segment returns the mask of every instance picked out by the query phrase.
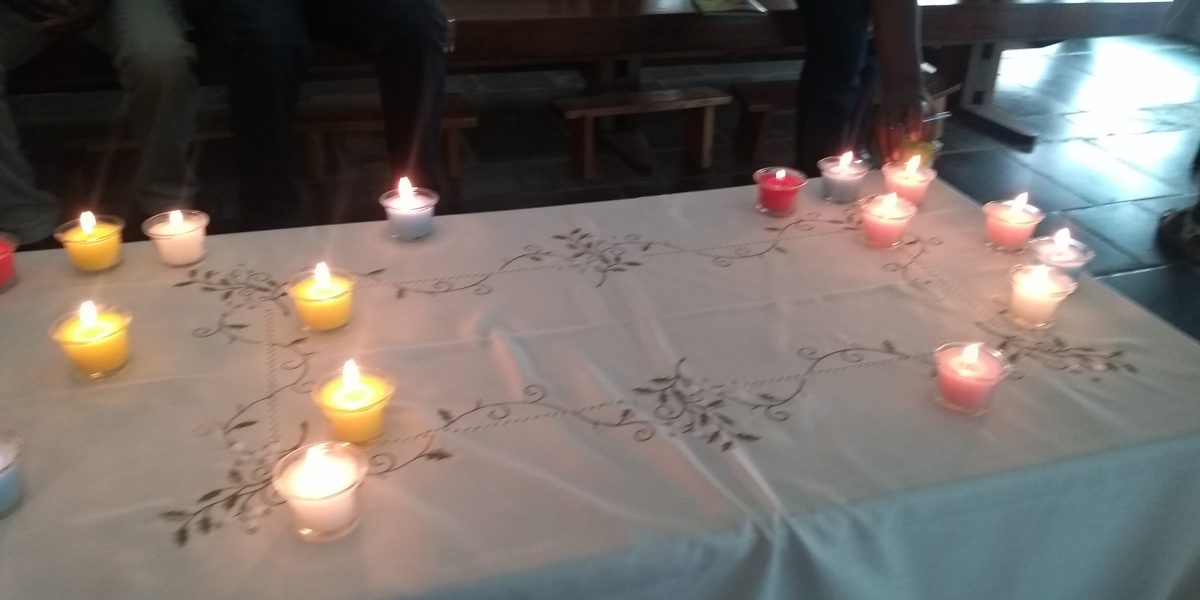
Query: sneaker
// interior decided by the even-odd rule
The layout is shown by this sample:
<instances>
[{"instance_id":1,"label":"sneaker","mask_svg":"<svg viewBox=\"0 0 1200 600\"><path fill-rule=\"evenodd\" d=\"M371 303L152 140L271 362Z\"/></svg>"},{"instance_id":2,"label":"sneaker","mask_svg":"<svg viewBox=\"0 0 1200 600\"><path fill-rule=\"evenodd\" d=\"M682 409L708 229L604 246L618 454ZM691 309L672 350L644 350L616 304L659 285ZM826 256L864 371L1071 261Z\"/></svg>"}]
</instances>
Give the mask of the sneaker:
<instances>
[{"instance_id":1,"label":"sneaker","mask_svg":"<svg viewBox=\"0 0 1200 600\"><path fill-rule=\"evenodd\" d=\"M1157 236L1160 244L1196 263L1200 263L1200 223L1196 223L1194 207L1165 213L1160 220Z\"/></svg>"}]
</instances>

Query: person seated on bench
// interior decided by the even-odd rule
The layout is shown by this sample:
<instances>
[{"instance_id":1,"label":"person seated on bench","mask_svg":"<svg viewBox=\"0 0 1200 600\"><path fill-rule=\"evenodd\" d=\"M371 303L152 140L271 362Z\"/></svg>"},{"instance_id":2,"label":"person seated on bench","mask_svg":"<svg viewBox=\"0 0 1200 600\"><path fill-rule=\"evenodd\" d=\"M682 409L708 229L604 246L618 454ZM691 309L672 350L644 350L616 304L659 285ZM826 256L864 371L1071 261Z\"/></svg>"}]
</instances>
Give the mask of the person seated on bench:
<instances>
[{"instance_id":1,"label":"person seated on bench","mask_svg":"<svg viewBox=\"0 0 1200 600\"><path fill-rule=\"evenodd\" d=\"M916 0L803 0L798 3L805 29L807 50L799 87L796 118L796 165L810 175L818 174L817 161L853 149L858 136L854 130L855 118L863 103L873 101L870 83L875 74L868 55L868 21L874 24L874 42L881 73L882 99L873 128L873 138L884 162L899 158L905 144L920 140L924 135L923 118L931 112L931 103L922 83Z\"/></svg>"},{"instance_id":2,"label":"person seated on bench","mask_svg":"<svg viewBox=\"0 0 1200 600\"><path fill-rule=\"evenodd\" d=\"M78 35L110 53L128 98L129 130L142 152L132 185L139 209L150 215L190 203L193 189L188 150L194 134L196 83L192 68L194 49L183 35L184 23L180 5L172 0L0 0L0 228L16 235L25 246L48 247L48 239L61 219L59 204L51 194L35 186L32 168L21 152L16 126L7 102L4 82L7 71L22 64L60 36Z\"/></svg>"},{"instance_id":3,"label":"person seated on bench","mask_svg":"<svg viewBox=\"0 0 1200 600\"><path fill-rule=\"evenodd\" d=\"M259 229L302 225L293 126L302 83L315 40L342 47L371 60L379 80L393 183L406 175L417 186L444 190L438 151L445 72L443 45L448 24L436 0L187 0L195 26L219 34L229 53L229 91L230 115L239 179L239 200L244 228Z\"/></svg>"}]
</instances>

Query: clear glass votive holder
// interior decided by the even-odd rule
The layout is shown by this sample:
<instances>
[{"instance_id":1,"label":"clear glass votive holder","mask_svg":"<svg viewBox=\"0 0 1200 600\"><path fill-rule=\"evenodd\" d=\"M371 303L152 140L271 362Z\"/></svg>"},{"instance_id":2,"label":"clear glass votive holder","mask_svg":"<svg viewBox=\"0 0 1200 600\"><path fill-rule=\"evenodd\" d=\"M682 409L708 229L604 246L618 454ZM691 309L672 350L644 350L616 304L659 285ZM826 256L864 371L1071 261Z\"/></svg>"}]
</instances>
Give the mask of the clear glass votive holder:
<instances>
[{"instance_id":1,"label":"clear glass votive holder","mask_svg":"<svg viewBox=\"0 0 1200 600\"><path fill-rule=\"evenodd\" d=\"M92 324L82 322L78 311L69 312L58 319L51 327L49 333L78 372L89 379L101 379L116 373L128 363L130 357L128 330L133 316L128 312L114 307L97 306L96 322Z\"/></svg>"},{"instance_id":2,"label":"clear glass votive holder","mask_svg":"<svg viewBox=\"0 0 1200 600\"><path fill-rule=\"evenodd\" d=\"M0 520L12 514L19 506L23 497L23 490L19 465L20 447L20 440L14 436L0 432Z\"/></svg>"},{"instance_id":3,"label":"clear glass votive holder","mask_svg":"<svg viewBox=\"0 0 1200 600\"><path fill-rule=\"evenodd\" d=\"M992 393L997 384L1011 373L1012 366L1000 351L981 343L969 342L949 342L938 347L934 352L938 390L934 400L949 410L969 416L982 415L990 409ZM975 346L976 357L965 356L970 346Z\"/></svg>"},{"instance_id":4,"label":"clear glass votive holder","mask_svg":"<svg viewBox=\"0 0 1200 600\"><path fill-rule=\"evenodd\" d=\"M781 217L789 215L793 212L796 199L800 191L807 182L807 176L801 171L785 167L766 167L755 172L753 177L758 186L758 203L756 208L759 212L770 216Z\"/></svg>"},{"instance_id":5,"label":"clear glass votive holder","mask_svg":"<svg viewBox=\"0 0 1200 600\"><path fill-rule=\"evenodd\" d=\"M175 267L192 265L201 261L205 255L206 228L210 219L206 213L196 210L180 210L161 213L146 219L142 225L142 230L153 242L160 260L166 265ZM178 213L177 221L172 219L172 213Z\"/></svg>"},{"instance_id":6,"label":"clear glass votive holder","mask_svg":"<svg viewBox=\"0 0 1200 600\"><path fill-rule=\"evenodd\" d=\"M924 199L930 186L937 176L936 170L923 165L910 173L905 162L889 162L882 167L882 172L885 184L885 188L888 193L894 193L910 202L916 206L920 206Z\"/></svg>"},{"instance_id":7,"label":"clear glass votive holder","mask_svg":"<svg viewBox=\"0 0 1200 600\"><path fill-rule=\"evenodd\" d=\"M1036 261L1041 264L1057 268L1071 275L1078 274L1095 256L1095 252L1084 243L1074 238L1062 245L1052 236L1042 236L1029 241L1029 248Z\"/></svg>"},{"instance_id":8,"label":"clear glass votive holder","mask_svg":"<svg viewBox=\"0 0 1200 600\"><path fill-rule=\"evenodd\" d=\"M415 241L432 235L434 211L439 200L438 192L430 189L414 187L411 197L405 197L400 190L390 190L379 197L379 201L386 213L390 236L395 239L407 242Z\"/></svg>"},{"instance_id":9,"label":"clear glass votive holder","mask_svg":"<svg viewBox=\"0 0 1200 600\"><path fill-rule=\"evenodd\" d=\"M859 200L861 187L863 181L870 170L868 165L861 161L852 161L845 165L841 165L841 157L833 156L822 159L817 163L821 174L822 192L824 199L837 204L851 204Z\"/></svg>"},{"instance_id":10,"label":"clear glass votive holder","mask_svg":"<svg viewBox=\"0 0 1200 600\"><path fill-rule=\"evenodd\" d=\"M356 286L356 280L353 274L340 270L330 270L330 285L326 286L319 285L312 270L300 272L289 281L287 289L289 295L305 329L313 331L332 331L344 327L350 320L352 312L353 292Z\"/></svg>"},{"instance_id":11,"label":"clear glass votive holder","mask_svg":"<svg viewBox=\"0 0 1200 600\"><path fill-rule=\"evenodd\" d=\"M1027 204L1018 208L1012 200L989 202L982 207L986 217L987 246L999 252L1017 252L1024 249L1037 225L1044 220L1045 214L1037 207Z\"/></svg>"},{"instance_id":12,"label":"clear glass votive holder","mask_svg":"<svg viewBox=\"0 0 1200 600\"><path fill-rule=\"evenodd\" d=\"M354 530L360 520L357 492L368 470L368 462L364 455L351 444L343 442L321 442L300 447L281 458L273 468L272 483L276 491L286 502L291 510L296 531L304 541L323 542L339 539Z\"/></svg>"},{"instance_id":13,"label":"clear glass votive holder","mask_svg":"<svg viewBox=\"0 0 1200 600\"><path fill-rule=\"evenodd\" d=\"M3 292L17 283L17 275L15 267L15 253L21 242L16 237L0 232L0 292Z\"/></svg>"},{"instance_id":14,"label":"clear glass votive holder","mask_svg":"<svg viewBox=\"0 0 1200 600\"><path fill-rule=\"evenodd\" d=\"M322 412L330 426L334 438L340 441L363 444L381 437L385 428L385 410L396 388L396 379L385 371L365 366L359 366L361 384L356 388L347 390L343 385L343 369L336 369L325 374L317 381L312 393L312 398Z\"/></svg>"},{"instance_id":15,"label":"clear glass votive holder","mask_svg":"<svg viewBox=\"0 0 1200 600\"><path fill-rule=\"evenodd\" d=\"M1019 326L1032 329L1042 329L1052 325L1054 316L1062 302L1077 289L1077 281L1062 270L1044 265L1017 265L1010 270L1011 295L1008 311L1010 319Z\"/></svg>"},{"instance_id":16,"label":"clear glass votive holder","mask_svg":"<svg viewBox=\"0 0 1200 600\"><path fill-rule=\"evenodd\" d=\"M123 219L113 216L101 215L95 217L96 224L91 233L85 233L78 218L58 226L53 235L63 246L71 262L81 271L91 273L103 272L114 268L120 263L121 255L122 234L125 224Z\"/></svg>"},{"instance_id":17,"label":"clear glass votive holder","mask_svg":"<svg viewBox=\"0 0 1200 600\"><path fill-rule=\"evenodd\" d=\"M858 202L861 226L861 238L866 245L882 248L893 248L898 246L908 224L917 212L916 206L902 197L889 194L872 196L862 199Z\"/></svg>"}]
</instances>

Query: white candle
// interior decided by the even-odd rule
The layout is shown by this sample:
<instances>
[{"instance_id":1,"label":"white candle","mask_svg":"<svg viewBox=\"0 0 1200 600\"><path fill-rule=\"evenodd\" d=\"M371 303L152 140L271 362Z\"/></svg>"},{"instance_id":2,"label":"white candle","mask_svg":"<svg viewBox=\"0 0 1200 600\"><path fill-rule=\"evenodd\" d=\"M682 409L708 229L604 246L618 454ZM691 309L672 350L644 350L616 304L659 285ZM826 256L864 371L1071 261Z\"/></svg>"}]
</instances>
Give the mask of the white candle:
<instances>
[{"instance_id":1,"label":"white candle","mask_svg":"<svg viewBox=\"0 0 1200 600\"><path fill-rule=\"evenodd\" d=\"M356 526L359 519L356 491L366 472L366 461L356 449L345 443L324 442L299 448L283 458L275 467L273 484L278 492L287 502L292 511L297 530L305 540L324 541L338 538L348 533Z\"/></svg>"},{"instance_id":2,"label":"white candle","mask_svg":"<svg viewBox=\"0 0 1200 600\"><path fill-rule=\"evenodd\" d=\"M1060 303L1075 290L1077 285L1074 279L1058 269L1044 265L1021 265L1011 269L1010 278L1012 292L1009 308L1010 316L1020 325L1037 328L1049 326Z\"/></svg>"},{"instance_id":3,"label":"white candle","mask_svg":"<svg viewBox=\"0 0 1200 600\"><path fill-rule=\"evenodd\" d=\"M1024 248L1037 225L1044 219L1044 213L1037 208L1028 204L1028 194L1023 193L1010 201L992 201L983 206L983 210L987 217L986 232L989 243L995 249L1008 252L1018 251Z\"/></svg>"},{"instance_id":4,"label":"white candle","mask_svg":"<svg viewBox=\"0 0 1200 600\"><path fill-rule=\"evenodd\" d=\"M854 202L858 200L862 182L869 170L867 166L860 161L855 161L852 152L847 152L839 157L828 157L818 162L818 166L821 172L821 176L824 198L835 203L845 204Z\"/></svg>"},{"instance_id":5,"label":"white candle","mask_svg":"<svg viewBox=\"0 0 1200 600\"><path fill-rule=\"evenodd\" d=\"M15 510L21 499L22 493L18 460L19 450L19 443L14 439L0 436L0 519L4 518Z\"/></svg>"},{"instance_id":6,"label":"white candle","mask_svg":"<svg viewBox=\"0 0 1200 600\"><path fill-rule=\"evenodd\" d=\"M207 226L209 222L209 216L201 211L189 210L175 210L149 217L143 224L143 231L153 241L161 262L169 266L183 266L195 264L203 259L205 253L204 246Z\"/></svg>"},{"instance_id":7,"label":"white candle","mask_svg":"<svg viewBox=\"0 0 1200 600\"><path fill-rule=\"evenodd\" d=\"M937 398L940 403L952 410L972 415L983 414L989 407L991 393L999 381L1008 373L1010 366L999 352L981 343L954 342L943 345L934 351L934 357L937 367L937 376L939 393Z\"/></svg>"},{"instance_id":8,"label":"white candle","mask_svg":"<svg viewBox=\"0 0 1200 600\"><path fill-rule=\"evenodd\" d=\"M379 198L386 212L391 236L402 241L413 241L432 234L434 210L439 198L437 193L431 190L422 188L414 188L407 177L402 177L398 184L397 189L389 191Z\"/></svg>"},{"instance_id":9,"label":"white candle","mask_svg":"<svg viewBox=\"0 0 1200 600\"><path fill-rule=\"evenodd\" d=\"M931 168L921 166L921 155L915 155L905 163L894 162L886 164L882 169L885 181L885 188L890 193L894 193L918 206L922 203L929 187L936 176L936 171Z\"/></svg>"},{"instance_id":10,"label":"white candle","mask_svg":"<svg viewBox=\"0 0 1200 600\"><path fill-rule=\"evenodd\" d=\"M869 245L887 247L895 246L899 241L908 223L916 213L916 207L906 199L897 197L895 193L879 196L873 196L860 201L860 216L863 240Z\"/></svg>"},{"instance_id":11,"label":"white candle","mask_svg":"<svg viewBox=\"0 0 1200 600\"><path fill-rule=\"evenodd\" d=\"M1095 254L1087 245L1071 236L1069 229L1063 227L1052 236L1036 238L1030 242L1030 246L1039 263L1061 269L1068 273L1074 273L1078 271L1094 258Z\"/></svg>"}]
</instances>

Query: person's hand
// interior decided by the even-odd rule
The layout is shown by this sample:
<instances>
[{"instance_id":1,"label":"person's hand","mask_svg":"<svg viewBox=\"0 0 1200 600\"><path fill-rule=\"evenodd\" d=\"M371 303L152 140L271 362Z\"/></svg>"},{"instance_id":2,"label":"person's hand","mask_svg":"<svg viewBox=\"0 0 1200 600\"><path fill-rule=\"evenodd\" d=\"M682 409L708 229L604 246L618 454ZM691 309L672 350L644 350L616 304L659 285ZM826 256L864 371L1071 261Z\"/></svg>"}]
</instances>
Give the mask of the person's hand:
<instances>
[{"instance_id":1,"label":"person's hand","mask_svg":"<svg viewBox=\"0 0 1200 600\"><path fill-rule=\"evenodd\" d=\"M23 17L39 25L48 20L60 16L60 10L38 0L0 0L0 4L7 7L14 12Z\"/></svg>"},{"instance_id":2,"label":"person's hand","mask_svg":"<svg viewBox=\"0 0 1200 600\"><path fill-rule=\"evenodd\" d=\"M53 17L42 21L40 25L43 33L54 36L62 36L78 34L90 28L97 20L101 11L104 7L106 0L73 0L72 4Z\"/></svg>"},{"instance_id":3,"label":"person's hand","mask_svg":"<svg viewBox=\"0 0 1200 600\"><path fill-rule=\"evenodd\" d=\"M934 129L925 122L925 118L932 114L932 103L926 91L920 87L902 90L885 90L883 99L876 113L873 125L873 140L882 162L891 162L905 159L911 148L923 142L931 141Z\"/></svg>"}]
</instances>

